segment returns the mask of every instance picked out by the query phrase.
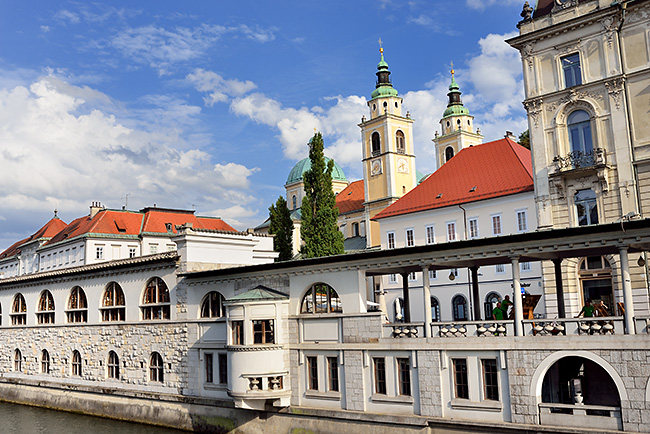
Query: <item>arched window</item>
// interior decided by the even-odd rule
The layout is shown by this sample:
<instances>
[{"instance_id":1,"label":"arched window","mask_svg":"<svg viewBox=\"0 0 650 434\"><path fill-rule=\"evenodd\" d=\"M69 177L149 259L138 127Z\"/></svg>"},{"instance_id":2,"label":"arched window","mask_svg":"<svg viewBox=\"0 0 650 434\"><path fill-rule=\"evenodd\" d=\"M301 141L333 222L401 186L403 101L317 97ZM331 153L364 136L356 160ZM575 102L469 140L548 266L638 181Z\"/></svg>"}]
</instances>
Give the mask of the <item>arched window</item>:
<instances>
[{"instance_id":1,"label":"arched window","mask_svg":"<svg viewBox=\"0 0 650 434\"><path fill-rule=\"evenodd\" d=\"M381 151L380 136L378 132L373 132L371 138L371 145L372 155L374 156L379 155Z\"/></svg>"},{"instance_id":2,"label":"arched window","mask_svg":"<svg viewBox=\"0 0 650 434\"><path fill-rule=\"evenodd\" d=\"M170 300L168 288L164 281L158 277L154 277L147 282L143 297L142 315L144 320L151 320L170 319Z\"/></svg>"},{"instance_id":3,"label":"arched window","mask_svg":"<svg viewBox=\"0 0 650 434\"><path fill-rule=\"evenodd\" d=\"M37 324L53 324L55 319L55 308L53 296L49 290L44 290L41 294L39 300L36 313L37 319Z\"/></svg>"},{"instance_id":4,"label":"arched window","mask_svg":"<svg viewBox=\"0 0 650 434\"><path fill-rule=\"evenodd\" d=\"M149 377L150 381L155 382L164 382L164 373L163 360L161 355L157 352L153 352L150 358L149 371L150 375Z\"/></svg>"},{"instance_id":5,"label":"arched window","mask_svg":"<svg viewBox=\"0 0 650 434\"><path fill-rule=\"evenodd\" d=\"M398 130L396 133L396 147L397 153L405 154L405 139L404 134L402 131Z\"/></svg>"},{"instance_id":6,"label":"arched window","mask_svg":"<svg viewBox=\"0 0 650 434\"><path fill-rule=\"evenodd\" d=\"M295 210L297 209L297 199L296 195L293 195L292 198L292 209Z\"/></svg>"},{"instance_id":7,"label":"arched window","mask_svg":"<svg viewBox=\"0 0 650 434\"><path fill-rule=\"evenodd\" d=\"M449 161L454 155L454 149L450 146L445 149L445 162Z\"/></svg>"},{"instance_id":8,"label":"arched window","mask_svg":"<svg viewBox=\"0 0 650 434\"><path fill-rule=\"evenodd\" d=\"M576 208L577 221L579 226L595 224L598 224L598 212L596 196L593 190L589 189L577 191L574 197L574 200Z\"/></svg>"},{"instance_id":9,"label":"arched window","mask_svg":"<svg viewBox=\"0 0 650 434\"><path fill-rule=\"evenodd\" d=\"M87 301L85 293L81 287L75 285L71 290L68 302L67 311L66 311L68 323L76 323L87 322Z\"/></svg>"},{"instance_id":10,"label":"arched window","mask_svg":"<svg viewBox=\"0 0 650 434\"><path fill-rule=\"evenodd\" d=\"M353 237L357 237L360 236L359 227L359 223L355 222L356 223L352 223L352 235Z\"/></svg>"},{"instance_id":11,"label":"arched window","mask_svg":"<svg viewBox=\"0 0 650 434\"><path fill-rule=\"evenodd\" d=\"M441 321L440 314L440 309L439 302L437 298L432 296L431 299L431 310L432 320L433 322L437 322Z\"/></svg>"},{"instance_id":12,"label":"arched window","mask_svg":"<svg viewBox=\"0 0 650 434\"><path fill-rule=\"evenodd\" d=\"M42 350L41 359L41 372L45 374L49 374L50 370L50 356L47 350L43 349L45 350Z\"/></svg>"},{"instance_id":13,"label":"arched window","mask_svg":"<svg viewBox=\"0 0 650 434\"><path fill-rule=\"evenodd\" d=\"M107 322L110 321L125 321L125 299L123 291L119 284L115 282L110 282L106 287L102 299L102 306L101 310L102 314L102 320Z\"/></svg>"},{"instance_id":14,"label":"arched window","mask_svg":"<svg viewBox=\"0 0 650 434\"><path fill-rule=\"evenodd\" d=\"M25 300L22 294L19 293L14 296L12 304L12 310L11 315L12 321L12 325L26 325L26 305Z\"/></svg>"},{"instance_id":15,"label":"arched window","mask_svg":"<svg viewBox=\"0 0 650 434\"><path fill-rule=\"evenodd\" d=\"M14 353L14 371L18 372L22 372L22 355L20 350L16 349Z\"/></svg>"},{"instance_id":16,"label":"arched window","mask_svg":"<svg viewBox=\"0 0 650 434\"><path fill-rule=\"evenodd\" d=\"M225 312L223 304L224 298L219 292L215 291L211 291L204 297L201 303L201 318L219 318L225 316Z\"/></svg>"},{"instance_id":17,"label":"arched window","mask_svg":"<svg viewBox=\"0 0 650 434\"><path fill-rule=\"evenodd\" d=\"M486 297L484 305L484 309L485 319L492 319L493 315L493 311L497 303L501 301L501 295L495 292L490 292Z\"/></svg>"},{"instance_id":18,"label":"arched window","mask_svg":"<svg viewBox=\"0 0 650 434\"><path fill-rule=\"evenodd\" d=\"M461 295L457 295L452 299L453 319L455 321L467 321L467 301L465 297Z\"/></svg>"},{"instance_id":19,"label":"arched window","mask_svg":"<svg viewBox=\"0 0 650 434\"><path fill-rule=\"evenodd\" d=\"M72 362L72 375L75 376L81 376L82 374L82 365L81 356L79 352L80 351L75 350L73 351Z\"/></svg>"},{"instance_id":20,"label":"arched window","mask_svg":"<svg viewBox=\"0 0 650 434\"><path fill-rule=\"evenodd\" d=\"M570 143L572 152L580 152L584 154L590 153L593 149L590 117L588 113L582 110L577 110L570 114L567 119L567 125Z\"/></svg>"},{"instance_id":21,"label":"arched window","mask_svg":"<svg viewBox=\"0 0 650 434\"><path fill-rule=\"evenodd\" d=\"M109 354L107 368L108 366L108 378L118 379L120 378L120 374L119 357L114 351L110 351Z\"/></svg>"},{"instance_id":22,"label":"arched window","mask_svg":"<svg viewBox=\"0 0 650 434\"><path fill-rule=\"evenodd\" d=\"M301 313L338 313L342 312L342 306L341 301L336 291L328 285L323 283L316 283L306 293L302 301Z\"/></svg>"}]
</instances>

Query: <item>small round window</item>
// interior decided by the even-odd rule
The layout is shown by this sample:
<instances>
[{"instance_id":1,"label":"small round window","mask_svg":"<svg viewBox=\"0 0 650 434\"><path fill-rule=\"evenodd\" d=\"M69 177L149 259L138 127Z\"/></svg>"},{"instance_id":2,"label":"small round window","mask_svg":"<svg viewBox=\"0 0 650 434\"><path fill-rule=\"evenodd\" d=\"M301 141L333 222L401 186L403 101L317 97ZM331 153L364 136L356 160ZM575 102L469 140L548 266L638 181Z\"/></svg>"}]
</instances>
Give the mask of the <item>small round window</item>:
<instances>
[{"instance_id":1,"label":"small round window","mask_svg":"<svg viewBox=\"0 0 650 434\"><path fill-rule=\"evenodd\" d=\"M384 100L383 107L386 108L388 104L386 101L385 102Z\"/></svg>"}]
</instances>

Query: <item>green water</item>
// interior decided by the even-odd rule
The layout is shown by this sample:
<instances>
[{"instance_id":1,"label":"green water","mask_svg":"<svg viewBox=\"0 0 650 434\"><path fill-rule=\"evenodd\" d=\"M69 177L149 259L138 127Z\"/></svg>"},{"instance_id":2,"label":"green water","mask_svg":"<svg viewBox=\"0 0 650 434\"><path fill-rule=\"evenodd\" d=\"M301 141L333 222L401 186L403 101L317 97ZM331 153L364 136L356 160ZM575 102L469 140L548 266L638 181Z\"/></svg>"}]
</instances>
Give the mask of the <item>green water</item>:
<instances>
[{"instance_id":1,"label":"green water","mask_svg":"<svg viewBox=\"0 0 650 434\"><path fill-rule=\"evenodd\" d=\"M0 434L187 434L186 430L182 431L102 418L21 405L0 402Z\"/></svg>"}]
</instances>

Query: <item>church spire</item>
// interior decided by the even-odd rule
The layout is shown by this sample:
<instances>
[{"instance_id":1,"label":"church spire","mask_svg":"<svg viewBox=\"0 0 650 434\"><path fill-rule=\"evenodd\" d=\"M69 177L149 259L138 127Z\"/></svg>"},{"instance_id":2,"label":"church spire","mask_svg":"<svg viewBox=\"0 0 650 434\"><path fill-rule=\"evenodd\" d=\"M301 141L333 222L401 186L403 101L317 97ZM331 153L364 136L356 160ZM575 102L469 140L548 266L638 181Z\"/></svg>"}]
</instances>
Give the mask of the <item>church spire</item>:
<instances>
[{"instance_id":1,"label":"church spire","mask_svg":"<svg viewBox=\"0 0 650 434\"><path fill-rule=\"evenodd\" d=\"M448 95L449 101L446 109L443 115L443 118L446 118L450 116L469 115L469 110L464 107L461 98L461 93L459 86L455 80L455 71L453 68L453 61L451 65L452 68L450 72L451 74L451 83L449 86L449 91Z\"/></svg>"},{"instance_id":2,"label":"church spire","mask_svg":"<svg viewBox=\"0 0 650 434\"><path fill-rule=\"evenodd\" d=\"M390 80L390 74L389 67L384 58L384 51L381 39L379 39L380 49L380 61L377 66L377 71L376 73L377 77L376 88L371 95L371 99L383 97L394 97L398 96L398 91L394 89Z\"/></svg>"}]
</instances>

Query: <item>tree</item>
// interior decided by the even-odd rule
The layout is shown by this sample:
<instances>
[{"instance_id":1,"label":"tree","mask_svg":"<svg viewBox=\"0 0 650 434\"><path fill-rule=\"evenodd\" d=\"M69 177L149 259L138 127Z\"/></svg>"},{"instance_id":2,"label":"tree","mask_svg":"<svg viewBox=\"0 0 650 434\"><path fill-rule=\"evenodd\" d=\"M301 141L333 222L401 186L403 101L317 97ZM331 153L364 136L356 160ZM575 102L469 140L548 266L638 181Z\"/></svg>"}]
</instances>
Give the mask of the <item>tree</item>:
<instances>
[{"instance_id":1,"label":"tree","mask_svg":"<svg viewBox=\"0 0 650 434\"><path fill-rule=\"evenodd\" d=\"M337 225L338 213L336 206L336 198L332 189L332 181L333 159L326 165L323 151L324 147L321 133L315 133L309 143L309 156L312 167L303 174L305 194L301 208L301 237L304 244L300 252L307 258L326 256L344 253L343 240L343 235L339 230Z\"/></svg>"},{"instance_id":2,"label":"tree","mask_svg":"<svg viewBox=\"0 0 650 434\"><path fill-rule=\"evenodd\" d=\"M518 142L520 145L530 150L529 130L526 130L519 135Z\"/></svg>"},{"instance_id":3,"label":"tree","mask_svg":"<svg viewBox=\"0 0 650 434\"><path fill-rule=\"evenodd\" d=\"M281 195L273 206L272 204L269 209L270 224L269 233L274 235L273 245L275 251L279 253L278 261L283 261L290 260L293 256L292 250L293 240L293 222L285 199Z\"/></svg>"}]
</instances>

